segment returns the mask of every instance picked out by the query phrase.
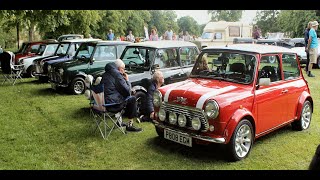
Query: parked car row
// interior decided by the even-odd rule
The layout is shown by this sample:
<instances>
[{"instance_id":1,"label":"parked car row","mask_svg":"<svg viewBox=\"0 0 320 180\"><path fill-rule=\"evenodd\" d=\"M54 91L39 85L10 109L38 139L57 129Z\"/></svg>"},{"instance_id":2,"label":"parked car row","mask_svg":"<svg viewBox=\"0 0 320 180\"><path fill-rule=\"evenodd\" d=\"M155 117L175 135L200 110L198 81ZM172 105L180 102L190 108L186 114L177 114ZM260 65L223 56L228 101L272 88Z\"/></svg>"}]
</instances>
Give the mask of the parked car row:
<instances>
[{"instance_id":1,"label":"parked car row","mask_svg":"<svg viewBox=\"0 0 320 180\"><path fill-rule=\"evenodd\" d=\"M40 44L37 53L38 57L21 58L19 62L29 69L34 66L35 76L43 82L45 78L50 82L53 89L68 88L71 93L78 95L83 93L86 89L84 80L88 74L96 78L103 75L106 64L114 61L119 58L123 60L135 96L137 100L137 113L144 111L147 89L144 82L152 77L153 73L158 69L162 71L165 79L165 85L157 90L153 96L153 102L155 109L155 117L153 121L157 134L162 138L191 147L195 144L204 144L217 143L225 145L230 160L235 161L242 160L248 156L256 139L284 126L289 125L296 130L306 130L310 126L313 109L313 102L308 85L302 74L297 53L291 49L284 47L286 43L280 41L274 46L258 44L259 40L254 44L248 40L238 39L239 44L217 47L206 47L200 52L198 48L194 43L181 41L150 41L135 43L124 41L103 41L99 39L72 39L59 42L45 43ZM54 53L48 49L56 47ZM32 76L32 71L25 72ZM202 65L207 62L207 66Z\"/></svg>"}]
</instances>

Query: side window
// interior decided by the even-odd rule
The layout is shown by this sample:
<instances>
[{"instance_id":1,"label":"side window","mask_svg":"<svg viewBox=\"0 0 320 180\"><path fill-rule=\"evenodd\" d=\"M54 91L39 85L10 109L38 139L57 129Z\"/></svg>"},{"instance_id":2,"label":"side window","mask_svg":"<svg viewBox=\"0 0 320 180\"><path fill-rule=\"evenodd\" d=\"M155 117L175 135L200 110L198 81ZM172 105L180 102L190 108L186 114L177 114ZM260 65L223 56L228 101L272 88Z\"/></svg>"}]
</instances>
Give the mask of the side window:
<instances>
[{"instance_id":1,"label":"side window","mask_svg":"<svg viewBox=\"0 0 320 180\"><path fill-rule=\"evenodd\" d=\"M281 80L280 62L279 57L280 56L274 55L267 55L261 57L259 69L259 78L270 78L271 83L272 82L275 82Z\"/></svg>"},{"instance_id":2,"label":"side window","mask_svg":"<svg viewBox=\"0 0 320 180\"><path fill-rule=\"evenodd\" d=\"M39 48L39 44L35 45L32 45L30 51L30 53L37 53L37 52Z\"/></svg>"},{"instance_id":3,"label":"side window","mask_svg":"<svg viewBox=\"0 0 320 180\"><path fill-rule=\"evenodd\" d=\"M164 49L163 59L164 63L164 68L166 68L179 67L180 65L177 53L177 49L175 48L171 48L173 49Z\"/></svg>"},{"instance_id":4,"label":"side window","mask_svg":"<svg viewBox=\"0 0 320 180\"><path fill-rule=\"evenodd\" d=\"M222 39L222 33L220 32L218 32L214 34L214 39Z\"/></svg>"},{"instance_id":5,"label":"side window","mask_svg":"<svg viewBox=\"0 0 320 180\"><path fill-rule=\"evenodd\" d=\"M116 47L114 46L98 46L96 49L95 53L93 57L94 57L96 61L109 60L115 60L116 58Z\"/></svg>"},{"instance_id":6,"label":"side window","mask_svg":"<svg viewBox=\"0 0 320 180\"><path fill-rule=\"evenodd\" d=\"M196 59L196 57L198 54L195 48L191 47L184 47L180 49L180 56L181 66L185 66L192 65L195 63Z\"/></svg>"},{"instance_id":7,"label":"side window","mask_svg":"<svg viewBox=\"0 0 320 180\"><path fill-rule=\"evenodd\" d=\"M296 58L296 56L291 54L283 54L282 57L282 61L284 77L285 80L288 80L296 78L300 76L300 72Z\"/></svg>"},{"instance_id":8,"label":"side window","mask_svg":"<svg viewBox=\"0 0 320 180\"><path fill-rule=\"evenodd\" d=\"M126 46L127 45L118 45L117 48L117 58L121 58L120 57Z\"/></svg>"}]
</instances>

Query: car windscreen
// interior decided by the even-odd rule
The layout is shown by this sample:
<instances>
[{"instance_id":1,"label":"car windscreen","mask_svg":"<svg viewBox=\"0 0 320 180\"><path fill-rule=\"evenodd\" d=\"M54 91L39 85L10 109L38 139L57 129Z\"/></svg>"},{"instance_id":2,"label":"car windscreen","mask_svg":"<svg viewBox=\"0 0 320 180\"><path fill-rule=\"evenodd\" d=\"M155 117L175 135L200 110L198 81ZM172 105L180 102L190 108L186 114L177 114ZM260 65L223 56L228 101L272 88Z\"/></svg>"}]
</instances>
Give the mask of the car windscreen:
<instances>
[{"instance_id":1,"label":"car windscreen","mask_svg":"<svg viewBox=\"0 0 320 180\"><path fill-rule=\"evenodd\" d=\"M154 58L155 51L156 50L151 48L145 47L128 47L127 49L126 47L124 54L123 53L122 59L126 66L126 69L135 70L145 70L149 69L152 61L152 58Z\"/></svg>"},{"instance_id":2,"label":"car windscreen","mask_svg":"<svg viewBox=\"0 0 320 180\"><path fill-rule=\"evenodd\" d=\"M55 55L60 55L61 56L66 55L67 52L70 45L70 43L60 43L55 53Z\"/></svg>"},{"instance_id":3,"label":"car windscreen","mask_svg":"<svg viewBox=\"0 0 320 180\"><path fill-rule=\"evenodd\" d=\"M43 55L45 56L49 56L54 54L59 44L47 44L47 46L45 50Z\"/></svg>"},{"instance_id":4,"label":"car windscreen","mask_svg":"<svg viewBox=\"0 0 320 180\"><path fill-rule=\"evenodd\" d=\"M109 60L114 60L112 61L116 60L116 46L112 45L98 45L100 46L96 46L96 49L94 53L93 57L96 61Z\"/></svg>"},{"instance_id":5,"label":"car windscreen","mask_svg":"<svg viewBox=\"0 0 320 180\"><path fill-rule=\"evenodd\" d=\"M77 60L78 59L86 59L90 58L92 54L95 47L95 45L90 43L82 43L77 51L75 56Z\"/></svg>"},{"instance_id":6,"label":"car windscreen","mask_svg":"<svg viewBox=\"0 0 320 180\"><path fill-rule=\"evenodd\" d=\"M238 83L248 84L252 82L254 75L254 70L256 66L256 59L255 55L251 54L241 53L235 52L216 51L212 52L203 52L199 55L191 73L190 77L203 78L216 79Z\"/></svg>"},{"instance_id":7,"label":"car windscreen","mask_svg":"<svg viewBox=\"0 0 320 180\"><path fill-rule=\"evenodd\" d=\"M41 44L38 49L37 53L35 54L41 56L44 52L46 48L46 44Z\"/></svg>"},{"instance_id":8,"label":"car windscreen","mask_svg":"<svg viewBox=\"0 0 320 180\"><path fill-rule=\"evenodd\" d=\"M27 45L27 43L23 43L19 50L16 52L16 54L21 53L25 53Z\"/></svg>"}]
</instances>

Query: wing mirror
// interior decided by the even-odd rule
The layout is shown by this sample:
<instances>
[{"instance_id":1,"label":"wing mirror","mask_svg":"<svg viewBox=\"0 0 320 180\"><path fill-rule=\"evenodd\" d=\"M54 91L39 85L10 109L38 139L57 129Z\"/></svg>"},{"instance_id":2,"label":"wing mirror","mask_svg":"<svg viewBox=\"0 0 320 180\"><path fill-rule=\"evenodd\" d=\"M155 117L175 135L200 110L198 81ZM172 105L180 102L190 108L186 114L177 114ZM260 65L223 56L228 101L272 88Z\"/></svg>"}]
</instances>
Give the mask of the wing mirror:
<instances>
[{"instance_id":1,"label":"wing mirror","mask_svg":"<svg viewBox=\"0 0 320 180\"><path fill-rule=\"evenodd\" d=\"M91 58L90 61L90 65L92 65L94 63L95 59L96 58Z\"/></svg>"},{"instance_id":2,"label":"wing mirror","mask_svg":"<svg viewBox=\"0 0 320 180\"><path fill-rule=\"evenodd\" d=\"M259 86L269 86L271 81L270 78L261 78L260 77L259 82L256 86L256 90L257 90L261 87Z\"/></svg>"},{"instance_id":3,"label":"wing mirror","mask_svg":"<svg viewBox=\"0 0 320 180\"><path fill-rule=\"evenodd\" d=\"M271 81L270 78L260 78L259 81L259 86L269 86Z\"/></svg>"}]
</instances>

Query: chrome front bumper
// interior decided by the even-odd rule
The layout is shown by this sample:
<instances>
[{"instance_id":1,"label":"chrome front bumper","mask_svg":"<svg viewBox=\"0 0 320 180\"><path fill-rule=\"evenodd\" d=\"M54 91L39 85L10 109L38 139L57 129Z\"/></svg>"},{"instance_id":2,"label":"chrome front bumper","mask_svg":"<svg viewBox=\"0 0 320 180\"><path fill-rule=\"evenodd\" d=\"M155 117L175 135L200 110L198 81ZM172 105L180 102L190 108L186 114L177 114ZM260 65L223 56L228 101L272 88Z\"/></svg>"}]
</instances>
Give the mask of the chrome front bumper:
<instances>
[{"instance_id":1,"label":"chrome front bumper","mask_svg":"<svg viewBox=\"0 0 320 180\"><path fill-rule=\"evenodd\" d=\"M207 136L203 136L192 133L187 133L175 130L167 127L159 123L158 121L154 120L153 121L154 125L156 126L164 129L165 128L171 130L169 131L173 131L184 135L189 136L196 139L213 143L218 143L222 144L225 143L225 139L223 138L214 138Z\"/></svg>"}]
</instances>

